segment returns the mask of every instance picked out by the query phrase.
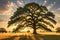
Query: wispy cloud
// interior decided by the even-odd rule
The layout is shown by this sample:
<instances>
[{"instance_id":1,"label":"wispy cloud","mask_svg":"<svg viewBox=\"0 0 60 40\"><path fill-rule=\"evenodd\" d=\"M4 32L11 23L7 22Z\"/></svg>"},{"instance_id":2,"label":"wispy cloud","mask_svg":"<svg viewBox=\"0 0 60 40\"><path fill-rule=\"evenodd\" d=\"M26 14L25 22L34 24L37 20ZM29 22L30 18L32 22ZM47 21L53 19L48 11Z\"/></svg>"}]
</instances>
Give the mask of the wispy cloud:
<instances>
[{"instance_id":1,"label":"wispy cloud","mask_svg":"<svg viewBox=\"0 0 60 40\"><path fill-rule=\"evenodd\" d=\"M55 2L53 3L46 7L50 10L56 3L57 2Z\"/></svg>"},{"instance_id":2,"label":"wispy cloud","mask_svg":"<svg viewBox=\"0 0 60 40\"><path fill-rule=\"evenodd\" d=\"M43 6L44 4L45 6L48 0L44 0Z\"/></svg>"},{"instance_id":3,"label":"wispy cloud","mask_svg":"<svg viewBox=\"0 0 60 40\"><path fill-rule=\"evenodd\" d=\"M9 19L14 12L15 12L18 7L23 6L23 1L21 0L16 0L14 3L14 0L10 1L11 0L6 1L8 0L4 1L2 1L2 4L0 1L1 6L0 7L0 27L6 27L9 20ZM4 6L3 7L3 5L4 5ZM1 11L1 9L2 9L2 10ZM2 26L2 24L3 24L3 25Z\"/></svg>"},{"instance_id":4,"label":"wispy cloud","mask_svg":"<svg viewBox=\"0 0 60 40\"><path fill-rule=\"evenodd\" d=\"M23 6L24 5L23 1L17 1L18 6Z\"/></svg>"},{"instance_id":5,"label":"wispy cloud","mask_svg":"<svg viewBox=\"0 0 60 40\"><path fill-rule=\"evenodd\" d=\"M24 4L23 0L0 0L0 27L6 27L10 17L11 17L11 15L17 10L15 9L21 6L24 6ZM57 22L58 20L57 26L59 26L60 25L60 21L57 19L60 19L60 12L58 12L60 9L60 8L56 8L58 9L52 11L56 16ZM50 10L51 8L52 10L52 6L53 8L56 3L57 2L55 2L52 3L46 7ZM48 2L47 4L48 0L44 0L43 6L44 5L48 4ZM25 1L29 2L27 0ZM29 0L31 1L33 0ZM51 0L50 2L52 2ZM37 1L38 0L36 0L36 1ZM41 0L39 0L39 1L40 1ZM60 0L59 0L59 1L60 1Z\"/></svg>"},{"instance_id":6,"label":"wispy cloud","mask_svg":"<svg viewBox=\"0 0 60 40\"><path fill-rule=\"evenodd\" d=\"M50 11L52 12L57 16L55 17L60 17L60 8L58 8L55 10Z\"/></svg>"},{"instance_id":7,"label":"wispy cloud","mask_svg":"<svg viewBox=\"0 0 60 40\"><path fill-rule=\"evenodd\" d=\"M10 5L8 2L6 3L2 4L4 3L0 3L0 13L6 10L8 10L9 7L7 6Z\"/></svg>"},{"instance_id":8,"label":"wispy cloud","mask_svg":"<svg viewBox=\"0 0 60 40\"><path fill-rule=\"evenodd\" d=\"M59 10L60 12L60 8L57 8L56 11L58 11Z\"/></svg>"}]
</instances>

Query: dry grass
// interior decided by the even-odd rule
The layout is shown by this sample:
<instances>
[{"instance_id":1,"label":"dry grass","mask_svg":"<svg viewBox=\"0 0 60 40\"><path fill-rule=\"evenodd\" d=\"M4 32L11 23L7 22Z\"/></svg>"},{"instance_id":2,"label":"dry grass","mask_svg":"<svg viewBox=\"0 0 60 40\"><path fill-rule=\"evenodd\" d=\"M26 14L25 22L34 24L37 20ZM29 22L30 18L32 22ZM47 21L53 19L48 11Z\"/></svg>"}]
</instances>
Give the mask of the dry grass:
<instances>
[{"instance_id":1,"label":"dry grass","mask_svg":"<svg viewBox=\"0 0 60 40\"><path fill-rule=\"evenodd\" d=\"M14 39L14 40L25 40L26 39L26 40L40 40L42 36L45 40L52 37L52 38L55 38L55 35L56 37L60 37L60 33L55 33L55 32L40 32L39 34L36 35L35 34L31 34L31 33L0 33L0 40L4 40L5 39L5 40L13 40ZM59 39L60 40L60 38ZM57 38L58 39L58 38ZM42 40L43 40L43 39ZM51 39L52 40L52 39Z\"/></svg>"}]
</instances>

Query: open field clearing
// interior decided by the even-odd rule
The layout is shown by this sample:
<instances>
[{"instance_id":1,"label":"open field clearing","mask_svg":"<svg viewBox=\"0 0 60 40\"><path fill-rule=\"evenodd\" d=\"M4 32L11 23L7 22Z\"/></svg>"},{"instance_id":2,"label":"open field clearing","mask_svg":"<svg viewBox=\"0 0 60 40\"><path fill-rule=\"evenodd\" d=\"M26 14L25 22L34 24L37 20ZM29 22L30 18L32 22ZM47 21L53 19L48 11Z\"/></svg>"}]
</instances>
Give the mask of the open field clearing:
<instances>
[{"instance_id":1,"label":"open field clearing","mask_svg":"<svg viewBox=\"0 0 60 40\"><path fill-rule=\"evenodd\" d=\"M50 32L42 32L38 34L37 35L29 33L0 33L0 40L40 40L42 37L43 39L42 40L60 40L60 33Z\"/></svg>"}]
</instances>

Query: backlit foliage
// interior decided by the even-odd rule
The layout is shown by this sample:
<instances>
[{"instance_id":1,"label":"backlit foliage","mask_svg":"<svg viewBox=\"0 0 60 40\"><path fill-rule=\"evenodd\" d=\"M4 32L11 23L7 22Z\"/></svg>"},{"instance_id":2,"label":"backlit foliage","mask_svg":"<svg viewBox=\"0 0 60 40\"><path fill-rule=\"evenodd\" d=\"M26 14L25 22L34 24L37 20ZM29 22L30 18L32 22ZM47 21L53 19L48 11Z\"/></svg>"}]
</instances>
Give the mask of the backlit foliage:
<instances>
[{"instance_id":1,"label":"backlit foliage","mask_svg":"<svg viewBox=\"0 0 60 40\"><path fill-rule=\"evenodd\" d=\"M40 5L36 3L30 3L26 4L24 7L20 7L16 9L18 10L13 14L15 15L11 16L10 21L8 23L8 27L12 25L17 25L17 29L13 32L15 32L19 29L23 27L30 27L34 29L33 33L36 33L36 29L40 28L45 30L48 31L53 31L49 28L47 27L51 26L49 27L54 28L54 25L53 24L57 24L56 23L55 19L54 21L55 15L51 12L49 12L47 8L44 6ZM53 23L52 25L51 22ZM47 20L47 21L46 22L46 20ZM50 26L47 26L48 25Z\"/></svg>"}]
</instances>

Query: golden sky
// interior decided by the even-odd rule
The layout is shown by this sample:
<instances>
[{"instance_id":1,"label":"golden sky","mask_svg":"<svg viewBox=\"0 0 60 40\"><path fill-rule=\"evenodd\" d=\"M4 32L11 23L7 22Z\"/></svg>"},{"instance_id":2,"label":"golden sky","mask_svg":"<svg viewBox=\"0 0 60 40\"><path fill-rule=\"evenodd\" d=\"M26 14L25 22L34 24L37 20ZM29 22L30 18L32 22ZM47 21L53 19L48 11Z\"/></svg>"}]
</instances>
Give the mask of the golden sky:
<instances>
[{"instance_id":1,"label":"golden sky","mask_svg":"<svg viewBox=\"0 0 60 40\"><path fill-rule=\"evenodd\" d=\"M21 7L25 5L26 3L33 2L37 2L39 4L45 5L48 9L50 11L54 13L55 15L55 20L57 21L57 25L56 23L55 28L60 27L60 0L0 0L0 29L1 27L6 28L8 24L7 24L9 20L9 17L10 19L11 15L13 15L13 14L16 10L16 8L20 7L21 5ZM13 26L13 28L14 28L14 27Z\"/></svg>"}]
</instances>

